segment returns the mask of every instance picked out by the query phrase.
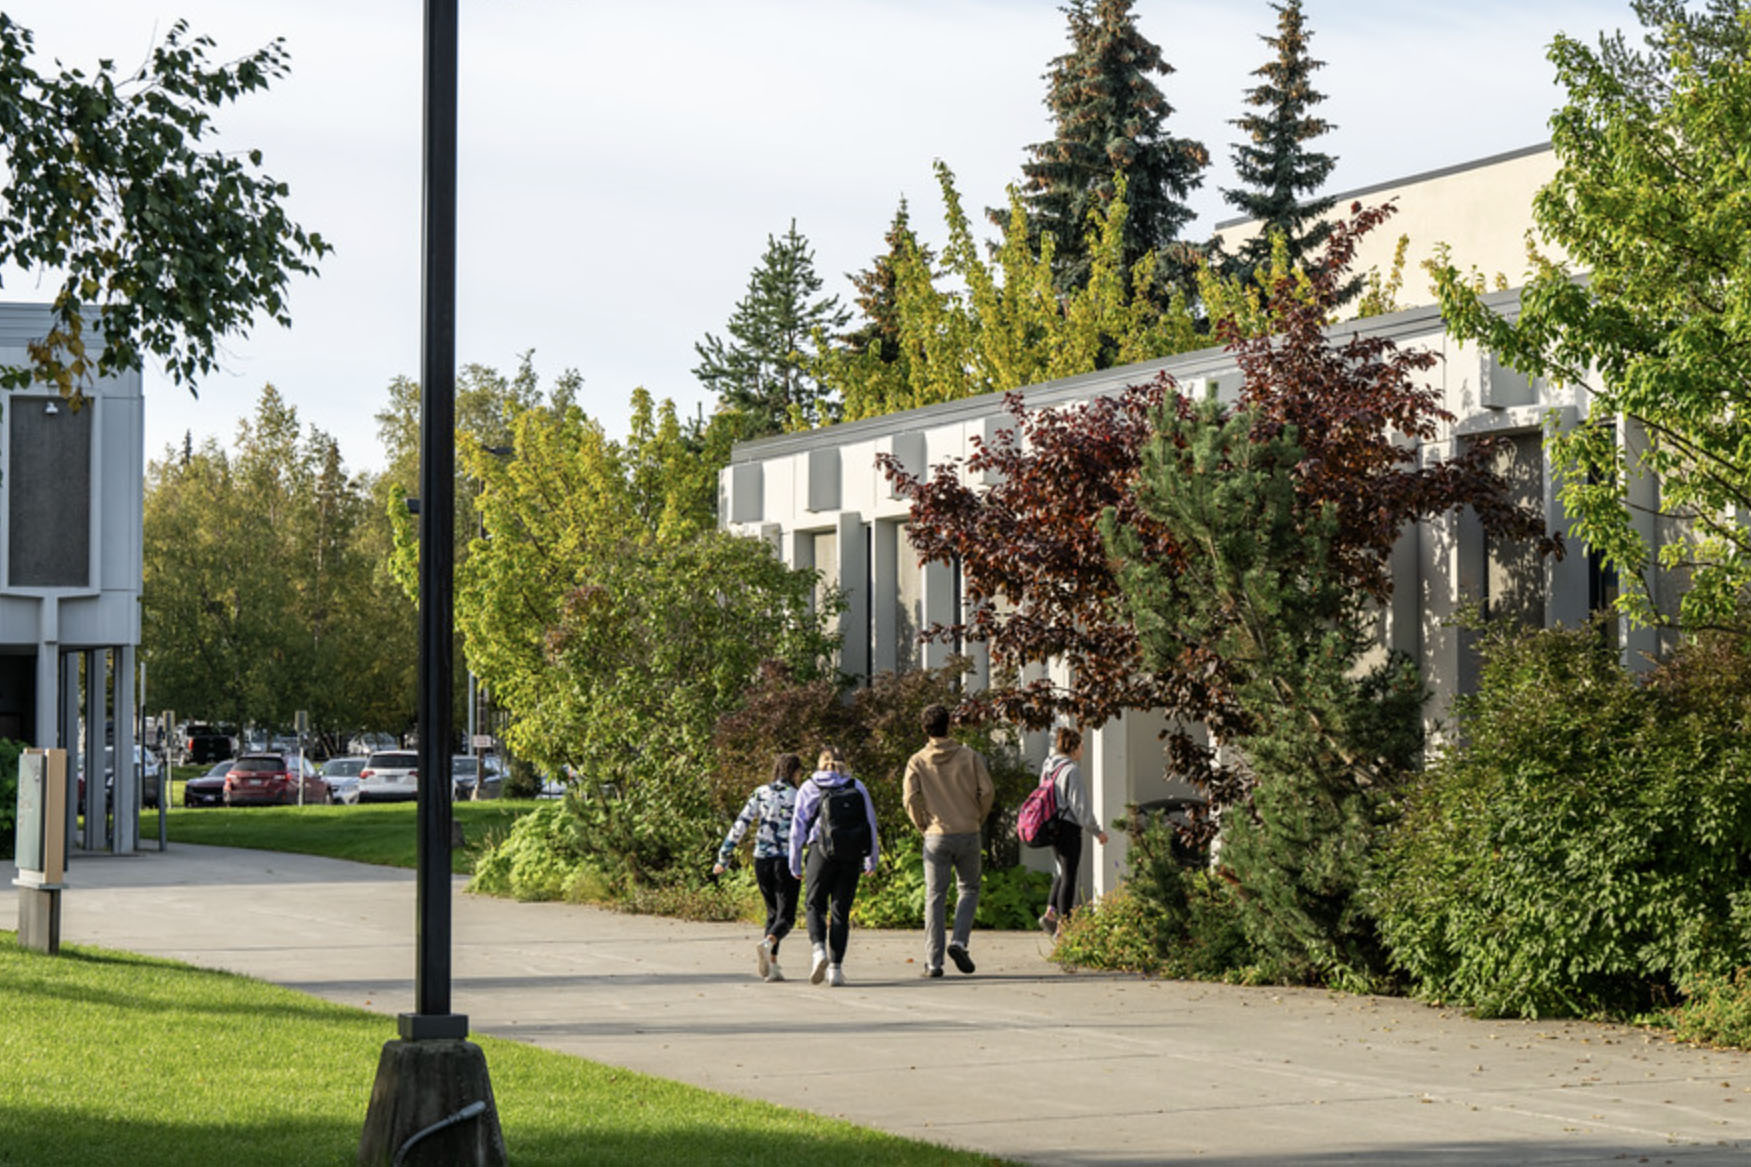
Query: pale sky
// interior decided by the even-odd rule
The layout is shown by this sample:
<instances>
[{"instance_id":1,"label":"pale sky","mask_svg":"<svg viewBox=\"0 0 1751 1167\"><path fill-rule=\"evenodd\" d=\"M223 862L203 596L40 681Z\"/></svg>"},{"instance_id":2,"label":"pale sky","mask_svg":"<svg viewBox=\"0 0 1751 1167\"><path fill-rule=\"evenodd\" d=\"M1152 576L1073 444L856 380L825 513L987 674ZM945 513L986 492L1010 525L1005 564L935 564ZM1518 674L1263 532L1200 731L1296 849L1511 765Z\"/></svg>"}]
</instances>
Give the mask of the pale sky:
<instances>
[{"instance_id":1,"label":"pale sky","mask_svg":"<svg viewBox=\"0 0 1751 1167\"><path fill-rule=\"evenodd\" d=\"M691 375L696 341L723 328L767 242L793 219L811 242L826 291L852 299L847 273L869 267L902 194L927 240L943 234L932 160L950 165L969 211L1002 203L1030 144L1050 136L1041 75L1067 42L1054 0L670 0L608 4L536 0L461 2L458 360L510 369L528 348L545 380L570 367L584 375L583 405L615 435L625 432L628 394L639 384L691 411L710 400ZM5 12L38 35L39 56L90 69L100 56L132 64L178 16L218 41L217 56L229 60L283 35L292 55L292 76L218 115L224 146L262 149L267 171L291 187L291 216L335 245L318 278L293 280L290 330L268 323L229 345L225 371L201 382L198 401L151 368L146 375L146 457L158 458L187 431L228 444L269 381L314 425L336 436L352 470L380 468L374 420L393 376L417 376L419 360L421 5L413 0L183 0L6 0ZM1544 51L1558 30L1592 41L1601 28L1634 25L1626 0L1304 0L1324 115L1337 127L1315 145L1338 158L1329 194L1540 143L1560 96ZM1265 0L1137 0L1139 26L1177 71L1160 83L1175 112L1168 129L1208 145L1214 162L1193 201L1196 239L1233 213L1218 191L1232 184L1232 125L1277 18ZM7 271L0 299L45 299L52 289L29 276Z\"/></svg>"}]
</instances>

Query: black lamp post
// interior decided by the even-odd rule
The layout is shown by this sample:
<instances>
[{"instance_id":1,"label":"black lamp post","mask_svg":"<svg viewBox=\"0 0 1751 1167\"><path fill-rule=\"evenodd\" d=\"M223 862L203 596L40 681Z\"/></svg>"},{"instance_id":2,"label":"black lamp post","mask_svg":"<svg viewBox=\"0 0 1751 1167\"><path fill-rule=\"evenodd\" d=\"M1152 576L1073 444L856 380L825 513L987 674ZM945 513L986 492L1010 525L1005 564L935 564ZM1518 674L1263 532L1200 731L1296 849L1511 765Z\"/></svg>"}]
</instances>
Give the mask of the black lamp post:
<instances>
[{"instance_id":1,"label":"black lamp post","mask_svg":"<svg viewBox=\"0 0 1751 1167\"><path fill-rule=\"evenodd\" d=\"M457 96L458 0L425 0L424 79L425 83L422 294L419 665L415 1012L398 1015L399 1040L385 1043L357 1156L361 1164L456 1164L498 1167L507 1161L482 1050L467 1040L467 1017L451 1012L451 712L453 594Z\"/></svg>"},{"instance_id":2,"label":"black lamp post","mask_svg":"<svg viewBox=\"0 0 1751 1167\"><path fill-rule=\"evenodd\" d=\"M451 904L450 865L453 608L457 93L457 0L429 0L426 5L420 462L419 657L417 710L419 743L415 1013L398 1015L399 1034L406 1040L467 1037L467 1018L450 1011Z\"/></svg>"}]
</instances>

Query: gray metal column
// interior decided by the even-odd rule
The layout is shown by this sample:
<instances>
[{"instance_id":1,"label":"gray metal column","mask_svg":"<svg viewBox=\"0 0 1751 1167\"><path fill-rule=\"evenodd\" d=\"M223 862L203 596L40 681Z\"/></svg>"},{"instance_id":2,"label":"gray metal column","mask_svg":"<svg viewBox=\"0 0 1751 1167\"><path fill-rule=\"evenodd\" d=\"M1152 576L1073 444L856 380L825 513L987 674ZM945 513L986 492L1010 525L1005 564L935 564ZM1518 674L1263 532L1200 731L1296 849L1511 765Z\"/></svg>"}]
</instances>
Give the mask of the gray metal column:
<instances>
[{"instance_id":1,"label":"gray metal column","mask_svg":"<svg viewBox=\"0 0 1751 1167\"><path fill-rule=\"evenodd\" d=\"M113 760L114 784L113 803L115 852L126 854L138 850L139 839L140 777L135 762L135 646L124 644L113 650L116 667L114 671L114 744Z\"/></svg>"},{"instance_id":2,"label":"gray metal column","mask_svg":"<svg viewBox=\"0 0 1751 1167\"><path fill-rule=\"evenodd\" d=\"M85 817L83 844L87 851L103 851L109 846L104 806L103 755L105 736L107 670L107 651L98 649L83 652L85 665L84 744L80 755L83 759L84 795L82 810Z\"/></svg>"},{"instance_id":3,"label":"gray metal column","mask_svg":"<svg viewBox=\"0 0 1751 1167\"><path fill-rule=\"evenodd\" d=\"M51 749L56 747L62 699L59 666L58 623L58 600L51 595L39 598L39 627L36 668L34 725L32 731L32 744L38 748Z\"/></svg>"},{"instance_id":4,"label":"gray metal column","mask_svg":"<svg viewBox=\"0 0 1751 1167\"><path fill-rule=\"evenodd\" d=\"M79 666L81 655L76 653L56 652L57 682L60 696L57 737L48 743L50 747L67 750L66 780L68 784L64 801L67 809L66 840L69 856L78 844L78 817L80 810L76 796L77 744L80 713Z\"/></svg>"}]
</instances>

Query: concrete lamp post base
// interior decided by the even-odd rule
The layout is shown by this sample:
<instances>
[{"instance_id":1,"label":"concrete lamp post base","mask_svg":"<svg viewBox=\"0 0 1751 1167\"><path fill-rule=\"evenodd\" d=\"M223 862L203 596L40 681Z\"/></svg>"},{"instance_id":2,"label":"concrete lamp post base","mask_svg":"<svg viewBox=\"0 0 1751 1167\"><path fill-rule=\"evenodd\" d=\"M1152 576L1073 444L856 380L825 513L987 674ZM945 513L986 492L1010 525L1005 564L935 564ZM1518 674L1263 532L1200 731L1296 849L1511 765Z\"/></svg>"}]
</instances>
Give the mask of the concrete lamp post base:
<instances>
[{"instance_id":1,"label":"concrete lamp post base","mask_svg":"<svg viewBox=\"0 0 1751 1167\"><path fill-rule=\"evenodd\" d=\"M483 1052L475 1043L458 1039L389 1040L383 1047L358 1152L359 1167L506 1167L508 1160Z\"/></svg>"}]
</instances>

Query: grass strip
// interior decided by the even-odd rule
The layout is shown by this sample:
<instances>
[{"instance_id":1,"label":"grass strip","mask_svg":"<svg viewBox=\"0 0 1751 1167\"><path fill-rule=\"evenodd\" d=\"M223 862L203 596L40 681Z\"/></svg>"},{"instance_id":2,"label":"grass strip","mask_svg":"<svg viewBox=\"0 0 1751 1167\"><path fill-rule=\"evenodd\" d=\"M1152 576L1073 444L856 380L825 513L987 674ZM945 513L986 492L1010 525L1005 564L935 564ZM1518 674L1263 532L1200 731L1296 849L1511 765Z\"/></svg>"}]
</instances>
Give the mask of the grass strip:
<instances>
[{"instance_id":1,"label":"grass strip","mask_svg":"<svg viewBox=\"0 0 1751 1167\"><path fill-rule=\"evenodd\" d=\"M416 803L405 802L346 806L286 806L187 808L174 804L169 811L168 836L171 842L201 844L298 853L411 869L417 865ZM452 850L452 872L472 875L475 861L490 841L503 836L517 818L543 804L537 800L499 800L453 803L453 820L463 828L465 844ZM156 840L158 827L155 810L141 812L141 838Z\"/></svg>"},{"instance_id":2,"label":"grass strip","mask_svg":"<svg viewBox=\"0 0 1751 1167\"><path fill-rule=\"evenodd\" d=\"M19 949L13 933L0 931L0 1167L110 1163L134 1167L352 1165L381 1048L395 1033L390 1019L240 976L118 951L67 945L56 958ZM475 1036L486 1056L510 1161L521 1167L627 1164L766 1165L804 1162L883 1165L993 1164L992 1158L855 1127L851 1123L705 1090L489 1036Z\"/></svg>"}]
</instances>

